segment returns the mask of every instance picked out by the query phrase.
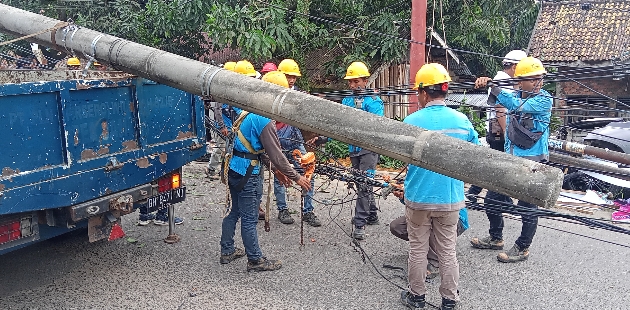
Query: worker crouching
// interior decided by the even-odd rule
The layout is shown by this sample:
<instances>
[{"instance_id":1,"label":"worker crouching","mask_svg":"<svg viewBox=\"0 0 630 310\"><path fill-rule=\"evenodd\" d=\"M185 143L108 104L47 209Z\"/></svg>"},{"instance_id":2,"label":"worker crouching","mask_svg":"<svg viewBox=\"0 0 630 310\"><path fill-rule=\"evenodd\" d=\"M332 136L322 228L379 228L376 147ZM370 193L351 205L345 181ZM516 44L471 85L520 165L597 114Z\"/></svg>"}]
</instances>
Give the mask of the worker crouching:
<instances>
[{"instance_id":1,"label":"worker crouching","mask_svg":"<svg viewBox=\"0 0 630 310\"><path fill-rule=\"evenodd\" d=\"M459 219L459 210L465 207L464 182L414 165L409 165L404 187L405 191L404 199L406 208L407 231L410 245L408 263L409 289L401 292L401 302L412 309L422 309L425 305L425 281L427 274L427 257L431 235L434 236L434 249L438 258L441 281L439 291L442 297L441 309L455 309L458 298L459 265L456 256L457 227ZM441 64L432 63L424 65L417 73L415 80L419 104L422 109L405 118L405 123L440 133L479 145L478 135L471 123L465 115L446 106L445 99L451 79L446 69Z\"/></svg>"}]
</instances>

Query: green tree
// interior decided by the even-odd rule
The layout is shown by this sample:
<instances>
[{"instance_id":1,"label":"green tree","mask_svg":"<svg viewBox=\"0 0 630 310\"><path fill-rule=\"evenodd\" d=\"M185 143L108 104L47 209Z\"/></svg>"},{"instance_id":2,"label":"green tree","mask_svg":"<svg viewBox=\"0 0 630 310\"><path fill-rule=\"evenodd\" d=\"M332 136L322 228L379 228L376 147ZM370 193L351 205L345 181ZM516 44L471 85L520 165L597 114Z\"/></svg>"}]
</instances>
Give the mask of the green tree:
<instances>
[{"instance_id":1,"label":"green tree","mask_svg":"<svg viewBox=\"0 0 630 310\"><path fill-rule=\"evenodd\" d=\"M302 63L306 56L315 51L340 51L333 60L325 64L328 73L341 77L345 68L351 61L363 61L373 65L406 60L409 56L409 24L411 9L409 0L196 0L96 0L92 1L20 0L3 0L3 3L60 19L71 18L79 25L195 59L209 46L202 32L207 32L214 49L232 48L240 51L244 58L259 62L271 59L293 58ZM503 55L513 48L526 48L539 8L536 0L434 0L428 2L427 24L439 33L444 33L449 45L454 48L495 55ZM477 55L461 54L473 72L480 75L492 74L499 68L500 59ZM381 34L372 33L352 27L368 28ZM320 19L338 22L330 23Z\"/></svg>"},{"instance_id":2,"label":"green tree","mask_svg":"<svg viewBox=\"0 0 630 310\"><path fill-rule=\"evenodd\" d=\"M136 42L161 49L187 57L195 58L203 52L206 47L203 31L205 24L205 17L211 8L204 0L177 0L173 1L155 0L136 1L132 0L88 1L65 1L43 0L38 1L26 0L6 0L2 3L55 18L60 19L71 19L77 24L98 31L117 36Z\"/></svg>"},{"instance_id":3,"label":"green tree","mask_svg":"<svg viewBox=\"0 0 630 310\"><path fill-rule=\"evenodd\" d=\"M514 49L526 49L536 20L539 8L538 1L530 0L515 0L511 1L489 0L469 0L465 1L457 0L435 0L429 4L428 13L428 24L433 27L439 33L444 33L450 47L481 53L501 56ZM479 75L492 75L501 68L501 59L469 54L460 54L469 66L472 72Z\"/></svg>"},{"instance_id":4,"label":"green tree","mask_svg":"<svg viewBox=\"0 0 630 310\"><path fill-rule=\"evenodd\" d=\"M261 0L239 1L214 1L212 5L212 10L207 16L206 30L211 37L216 49L228 48L239 49L244 58L259 62L274 58L278 59L289 57L301 61L308 53L321 49L325 50L338 49L344 52L327 65L328 72L340 76L345 67L352 61L363 61L369 63L394 61L406 58L408 51L408 44L403 40L373 34L337 24L314 19L308 16L340 21L344 23L370 29L398 37L403 33L408 33L408 23L402 21L409 19L410 12L408 3L401 9L394 11L385 8L403 2L392 0L369 1L325 0L295 0L291 1L269 0L269 3Z\"/></svg>"}]
</instances>

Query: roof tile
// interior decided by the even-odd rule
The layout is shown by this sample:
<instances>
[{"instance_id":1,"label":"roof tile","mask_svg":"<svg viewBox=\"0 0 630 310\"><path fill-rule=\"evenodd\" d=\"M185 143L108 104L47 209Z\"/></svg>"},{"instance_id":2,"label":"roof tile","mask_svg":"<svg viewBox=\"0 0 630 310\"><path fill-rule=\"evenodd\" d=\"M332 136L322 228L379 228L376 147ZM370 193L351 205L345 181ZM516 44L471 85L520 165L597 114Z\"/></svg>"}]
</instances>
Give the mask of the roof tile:
<instances>
[{"instance_id":1,"label":"roof tile","mask_svg":"<svg viewBox=\"0 0 630 310\"><path fill-rule=\"evenodd\" d=\"M579 3L571 2L545 3L537 22L533 36L530 43L530 50L533 56L542 58L550 62L572 60L595 61L607 61L630 48L630 1L624 0L591 0L592 8L588 10L582 10Z\"/></svg>"}]
</instances>

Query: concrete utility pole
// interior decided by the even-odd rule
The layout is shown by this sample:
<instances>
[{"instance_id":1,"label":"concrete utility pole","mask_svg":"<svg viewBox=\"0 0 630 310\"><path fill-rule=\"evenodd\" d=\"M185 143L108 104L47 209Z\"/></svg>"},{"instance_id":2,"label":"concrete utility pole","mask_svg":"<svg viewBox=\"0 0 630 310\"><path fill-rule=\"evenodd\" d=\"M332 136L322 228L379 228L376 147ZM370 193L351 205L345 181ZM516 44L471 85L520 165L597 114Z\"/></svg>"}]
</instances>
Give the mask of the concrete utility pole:
<instances>
[{"instance_id":1,"label":"concrete utility pole","mask_svg":"<svg viewBox=\"0 0 630 310\"><path fill-rule=\"evenodd\" d=\"M603 163L598 162L569 156L551 152L549 157L550 162L556 163L564 165L571 167L575 167L578 169L582 169L586 171L590 171L607 174L606 173L614 174L610 176L616 177L627 180L630 180L630 171L619 168L615 166L611 166Z\"/></svg>"},{"instance_id":2,"label":"concrete utility pole","mask_svg":"<svg viewBox=\"0 0 630 310\"><path fill-rule=\"evenodd\" d=\"M418 42L426 42L426 22L427 0L412 0L411 21L411 40ZM425 62L426 54L425 56L426 46L423 44L410 43L410 72L409 76L411 85L415 82L415 75ZM412 95L410 98L410 104L408 108L408 113L410 114L418 110L418 106L417 97Z\"/></svg>"},{"instance_id":3,"label":"concrete utility pole","mask_svg":"<svg viewBox=\"0 0 630 310\"><path fill-rule=\"evenodd\" d=\"M548 142L549 148L553 149L567 152L578 155L589 155L597 157L602 159L607 160L626 165L630 165L630 154L623 153L600 148L574 142L570 142L561 140L553 139L550 138Z\"/></svg>"},{"instance_id":4,"label":"concrete utility pole","mask_svg":"<svg viewBox=\"0 0 630 310\"><path fill-rule=\"evenodd\" d=\"M553 207L559 195L563 174L559 169L461 141L457 139L335 103L324 99L288 89L170 53L84 28L69 26L53 32L36 35L30 40L62 51L66 50L79 54L94 55L98 61L113 65L118 69L198 95L211 95L219 102L224 102L285 123L355 145L455 178L468 182L547 208ZM61 21L0 4L0 31L17 36L32 34L57 26Z\"/></svg>"}]
</instances>

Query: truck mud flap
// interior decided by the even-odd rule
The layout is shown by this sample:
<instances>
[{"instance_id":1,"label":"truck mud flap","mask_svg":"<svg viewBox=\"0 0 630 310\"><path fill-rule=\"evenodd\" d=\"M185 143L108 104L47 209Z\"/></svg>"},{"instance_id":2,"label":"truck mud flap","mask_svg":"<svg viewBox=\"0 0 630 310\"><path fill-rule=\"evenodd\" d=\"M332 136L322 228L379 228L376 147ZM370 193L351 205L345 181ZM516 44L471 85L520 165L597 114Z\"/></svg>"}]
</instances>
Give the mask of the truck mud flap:
<instances>
[{"instance_id":1,"label":"truck mud flap","mask_svg":"<svg viewBox=\"0 0 630 310\"><path fill-rule=\"evenodd\" d=\"M95 216L89 218L88 223L88 234L89 242L95 242L100 240L107 239L110 241L123 237L125 235L120 225L120 211L111 211Z\"/></svg>"}]
</instances>

